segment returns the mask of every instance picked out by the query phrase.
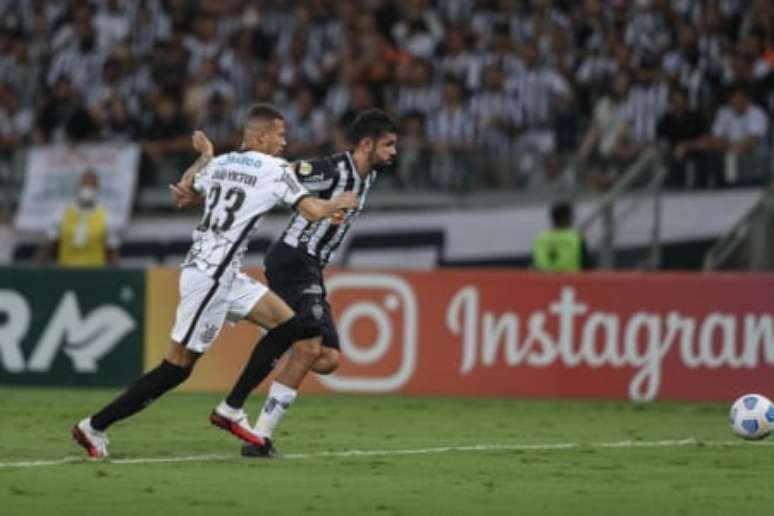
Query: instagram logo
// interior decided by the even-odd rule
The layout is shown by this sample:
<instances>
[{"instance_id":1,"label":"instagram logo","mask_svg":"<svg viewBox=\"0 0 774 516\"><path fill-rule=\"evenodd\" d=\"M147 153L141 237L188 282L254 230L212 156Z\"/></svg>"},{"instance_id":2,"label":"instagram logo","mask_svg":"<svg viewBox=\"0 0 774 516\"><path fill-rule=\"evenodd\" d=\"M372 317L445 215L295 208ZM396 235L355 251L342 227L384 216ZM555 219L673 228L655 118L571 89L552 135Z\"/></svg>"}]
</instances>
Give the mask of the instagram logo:
<instances>
[{"instance_id":1,"label":"instagram logo","mask_svg":"<svg viewBox=\"0 0 774 516\"><path fill-rule=\"evenodd\" d=\"M410 379L415 369L417 357L417 302L411 286L401 278L390 274L353 273L336 275L327 282L328 296L338 308L337 327L339 331L341 350L347 364L364 371L384 364L395 365L385 372L381 369L368 375L340 373L317 377L325 387L335 391L364 392L389 392L399 389ZM373 329L367 343L356 339L356 327L363 324Z\"/></svg>"}]
</instances>

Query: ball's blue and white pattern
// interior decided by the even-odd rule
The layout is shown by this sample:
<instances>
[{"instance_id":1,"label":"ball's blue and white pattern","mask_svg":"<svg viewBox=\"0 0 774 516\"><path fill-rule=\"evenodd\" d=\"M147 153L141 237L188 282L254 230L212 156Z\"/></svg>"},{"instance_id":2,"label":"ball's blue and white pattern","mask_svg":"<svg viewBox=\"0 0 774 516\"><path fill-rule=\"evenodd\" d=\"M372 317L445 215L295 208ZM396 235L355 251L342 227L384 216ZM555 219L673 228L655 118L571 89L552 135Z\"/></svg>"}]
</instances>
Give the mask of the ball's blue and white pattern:
<instances>
[{"instance_id":1,"label":"ball's blue and white pattern","mask_svg":"<svg viewBox=\"0 0 774 516\"><path fill-rule=\"evenodd\" d=\"M735 401L732 406L730 411L729 420L731 426L736 434L746 439L760 439L768 436L774 426L774 404L767 398L759 394L746 394Z\"/></svg>"}]
</instances>

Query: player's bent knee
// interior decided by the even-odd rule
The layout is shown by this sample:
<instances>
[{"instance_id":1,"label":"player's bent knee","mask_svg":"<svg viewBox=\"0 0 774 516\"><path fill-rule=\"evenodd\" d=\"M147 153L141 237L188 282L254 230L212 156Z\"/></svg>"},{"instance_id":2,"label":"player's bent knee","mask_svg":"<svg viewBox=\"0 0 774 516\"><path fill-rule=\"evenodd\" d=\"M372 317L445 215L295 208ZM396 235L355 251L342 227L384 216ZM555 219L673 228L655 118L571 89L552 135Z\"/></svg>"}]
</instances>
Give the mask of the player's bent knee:
<instances>
[{"instance_id":1,"label":"player's bent knee","mask_svg":"<svg viewBox=\"0 0 774 516\"><path fill-rule=\"evenodd\" d=\"M323 352L320 358L315 363L312 368L315 373L323 375L327 375L332 373L339 367L340 361L340 352L329 348L323 348Z\"/></svg>"},{"instance_id":2,"label":"player's bent knee","mask_svg":"<svg viewBox=\"0 0 774 516\"><path fill-rule=\"evenodd\" d=\"M166 361L175 366L187 369L192 369L199 358L200 358L201 354L190 350L181 344L173 341L165 357Z\"/></svg>"},{"instance_id":3,"label":"player's bent knee","mask_svg":"<svg viewBox=\"0 0 774 516\"><path fill-rule=\"evenodd\" d=\"M321 335L321 328L319 324L306 320L295 314L293 317L274 330L282 332L284 338L290 342L294 342L311 339L315 339Z\"/></svg>"},{"instance_id":4,"label":"player's bent knee","mask_svg":"<svg viewBox=\"0 0 774 516\"><path fill-rule=\"evenodd\" d=\"M307 339L296 342L292 348L292 360L301 361L308 365L312 365L323 356L323 351L320 339L315 338L313 339Z\"/></svg>"}]
</instances>

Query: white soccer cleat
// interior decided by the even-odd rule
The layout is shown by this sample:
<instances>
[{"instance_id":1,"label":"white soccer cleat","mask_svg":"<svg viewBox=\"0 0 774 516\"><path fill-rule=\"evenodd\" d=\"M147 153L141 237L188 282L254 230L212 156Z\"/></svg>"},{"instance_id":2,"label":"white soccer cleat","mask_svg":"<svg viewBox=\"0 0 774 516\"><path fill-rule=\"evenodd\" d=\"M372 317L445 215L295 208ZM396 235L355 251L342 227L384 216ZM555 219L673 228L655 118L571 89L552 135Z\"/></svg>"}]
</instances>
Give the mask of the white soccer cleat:
<instances>
[{"instance_id":1,"label":"white soccer cleat","mask_svg":"<svg viewBox=\"0 0 774 516\"><path fill-rule=\"evenodd\" d=\"M243 409L234 409L225 404L225 402L221 402L212 412L210 416L210 422L214 425L230 433L241 440L259 447L264 446L264 439L255 433L249 422L247 415Z\"/></svg>"},{"instance_id":2,"label":"white soccer cleat","mask_svg":"<svg viewBox=\"0 0 774 516\"><path fill-rule=\"evenodd\" d=\"M95 458L103 458L108 456L108 448L109 440L106 433L94 429L91 425L90 418L85 418L71 428L71 434L75 441L85 449L90 457Z\"/></svg>"}]
</instances>

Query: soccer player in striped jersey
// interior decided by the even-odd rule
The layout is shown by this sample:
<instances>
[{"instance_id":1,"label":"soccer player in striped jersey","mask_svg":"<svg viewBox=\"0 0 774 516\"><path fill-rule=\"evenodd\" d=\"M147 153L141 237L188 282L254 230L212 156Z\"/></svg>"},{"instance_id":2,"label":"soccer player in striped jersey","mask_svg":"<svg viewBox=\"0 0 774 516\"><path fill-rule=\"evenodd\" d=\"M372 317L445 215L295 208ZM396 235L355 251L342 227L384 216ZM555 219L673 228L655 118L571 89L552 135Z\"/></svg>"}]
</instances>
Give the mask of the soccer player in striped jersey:
<instances>
[{"instance_id":1,"label":"soccer player in striped jersey","mask_svg":"<svg viewBox=\"0 0 774 516\"><path fill-rule=\"evenodd\" d=\"M180 298L169 351L160 365L143 376L118 398L93 415L82 420L72 428L71 434L92 458L108 456L106 428L140 411L157 398L187 379L199 357L209 348L227 320L247 320L267 330L258 347L281 355L296 341L319 338L322 325L313 319L298 317L286 303L264 285L240 272L242 258L250 235L263 215L280 202L291 205L309 221L326 219L343 209L356 209L363 204L353 191L337 190L336 194L323 198L313 197L300 183L285 161L279 157L285 145L285 123L281 114L270 105L257 105L249 112L243 132L242 150L213 157L213 147L203 133L195 133L193 141L201 156L186 172L178 185L171 187L178 204L193 190L205 199L203 219L193 233L193 244L183 264L179 282ZM211 422L259 448L267 444L252 429L243 410L221 403L210 416ZM316 340L310 340L307 346L314 347ZM237 394L241 393L239 384L234 388Z\"/></svg>"},{"instance_id":2,"label":"soccer player in striped jersey","mask_svg":"<svg viewBox=\"0 0 774 516\"><path fill-rule=\"evenodd\" d=\"M321 337L295 343L287 362L272 384L254 430L266 444L246 443L242 449L242 456L272 457L277 454L272 443L272 435L285 412L297 396L297 390L309 370L328 375L337 368L340 360L339 340L323 280L323 271L363 208L367 194L377 177L377 169L392 162L397 152L397 129L395 123L380 109L368 109L358 114L349 129L350 139L354 146L350 151L307 161L296 161L290 166L300 183L319 199L329 200L346 192L353 192L359 199L358 207L340 212L335 218L314 221L302 213L294 214L282 236L272 245L265 258L265 271L270 288L284 299L307 324L321 326ZM280 354L266 346L256 346L234 389L223 402L233 410L241 410L249 393L267 377Z\"/></svg>"}]
</instances>

